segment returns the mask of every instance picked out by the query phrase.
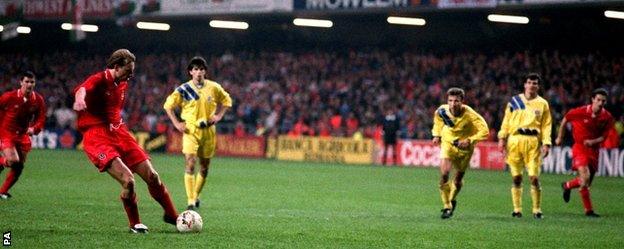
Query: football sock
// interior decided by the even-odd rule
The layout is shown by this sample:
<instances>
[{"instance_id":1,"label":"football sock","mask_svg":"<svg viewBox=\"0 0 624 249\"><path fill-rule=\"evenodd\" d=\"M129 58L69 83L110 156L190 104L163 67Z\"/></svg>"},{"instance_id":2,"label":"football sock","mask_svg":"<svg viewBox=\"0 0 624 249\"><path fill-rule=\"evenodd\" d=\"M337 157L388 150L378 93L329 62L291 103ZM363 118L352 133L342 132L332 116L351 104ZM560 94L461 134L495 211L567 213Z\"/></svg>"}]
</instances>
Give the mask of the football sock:
<instances>
[{"instance_id":1,"label":"football sock","mask_svg":"<svg viewBox=\"0 0 624 249\"><path fill-rule=\"evenodd\" d=\"M151 196L161 205L165 212L165 215L169 217L177 217L177 212L174 206L169 193L167 189L163 183L159 183L161 184L153 186L148 186L149 191Z\"/></svg>"},{"instance_id":2,"label":"football sock","mask_svg":"<svg viewBox=\"0 0 624 249\"><path fill-rule=\"evenodd\" d=\"M582 199L583 205L585 209L586 212L594 210L593 209L592 203L590 197L589 187L581 187L579 192Z\"/></svg>"},{"instance_id":3,"label":"football sock","mask_svg":"<svg viewBox=\"0 0 624 249\"><path fill-rule=\"evenodd\" d=\"M195 187L194 192L196 200L199 196L202 190L205 183L205 176L202 175L201 172L199 173L197 173L195 180Z\"/></svg>"},{"instance_id":4,"label":"football sock","mask_svg":"<svg viewBox=\"0 0 624 249\"><path fill-rule=\"evenodd\" d=\"M445 209L449 209L452 208L450 200L450 187L451 189L449 182L447 182L445 183L440 185L440 195Z\"/></svg>"},{"instance_id":5,"label":"football sock","mask_svg":"<svg viewBox=\"0 0 624 249\"><path fill-rule=\"evenodd\" d=\"M0 188L0 193L7 193L12 186L17 182L21 174L23 169L23 165L17 164L13 164L12 168L10 170L7 174L6 178L3 184Z\"/></svg>"},{"instance_id":6,"label":"football sock","mask_svg":"<svg viewBox=\"0 0 624 249\"><path fill-rule=\"evenodd\" d=\"M186 194L187 194L187 204L190 205L194 205L196 199L195 190L194 192L195 186L195 179L193 174L185 173L184 178Z\"/></svg>"},{"instance_id":7,"label":"football sock","mask_svg":"<svg viewBox=\"0 0 624 249\"><path fill-rule=\"evenodd\" d=\"M458 186L451 182L449 185L450 185L450 196L449 198L451 201L456 199L457 196L461 189L461 186Z\"/></svg>"},{"instance_id":8,"label":"football sock","mask_svg":"<svg viewBox=\"0 0 624 249\"><path fill-rule=\"evenodd\" d=\"M7 166L6 158L5 158L1 156L0 157L0 172L1 172L3 168Z\"/></svg>"},{"instance_id":9,"label":"football sock","mask_svg":"<svg viewBox=\"0 0 624 249\"><path fill-rule=\"evenodd\" d=\"M138 210L136 195L133 191L130 196L131 197L127 198L120 197L129 220L129 225L132 229L136 223L137 224L141 223Z\"/></svg>"},{"instance_id":10,"label":"football sock","mask_svg":"<svg viewBox=\"0 0 624 249\"><path fill-rule=\"evenodd\" d=\"M512 202L514 210L514 212L522 212L522 191L523 191L521 186L519 187L512 186L511 190L512 198Z\"/></svg>"},{"instance_id":11,"label":"football sock","mask_svg":"<svg viewBox=\"0 0 624 249\"><path fill-rule=\"evenodd\" d=\"M578 177L577 177L573 179L567 182L566 181L565 188L568 189L572 189L580 187L581 183L581 179Z\"/></svg>"},{"instance_id":12,"label":"football sock","mask_svg":"<svg viewBox=\"0 0 624 249\"><path fill-rule=\"evenodd\" d=\"M531 186L531 190L532 206L533 210L532 208L533 213L541 213L541 202L542 198L541 191L542 193L541 188L539 188L535 186Z\"/></svg>"}]
</instances>

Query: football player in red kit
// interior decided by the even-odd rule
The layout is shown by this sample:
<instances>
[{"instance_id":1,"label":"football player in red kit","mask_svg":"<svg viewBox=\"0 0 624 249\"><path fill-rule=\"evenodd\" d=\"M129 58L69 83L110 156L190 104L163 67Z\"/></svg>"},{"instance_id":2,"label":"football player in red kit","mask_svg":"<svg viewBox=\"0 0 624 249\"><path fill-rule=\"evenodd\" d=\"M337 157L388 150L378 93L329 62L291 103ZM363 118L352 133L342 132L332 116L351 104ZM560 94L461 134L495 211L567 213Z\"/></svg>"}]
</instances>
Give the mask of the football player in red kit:
<instances>
[{"instance_id":1,"label":"football player in red kit","mask_svg":"<svg viewBox=\"0 0 624 249\"><path fill-rule=\"evenodd\" d=\"M75 99L73 109L78 112L77 126L83 137L84 150L91 162L102 172L106 172L121 184L122 189L120 197L129 220L130 231L134 233L145 233L149 230L140 220L137 204L134 173L138 175L147 183L150 195L164 208L164 221L171 224L176 225L177 212L172 202L168 191L150 162L150 158L137 143L122 120L121 115L129 78L133 75L136 57L127 49L119 49L110 56L105 70L95 73L74 89Z\"/></svg>"},{"instance_id":2,"label":"football player in red kit","mask_svg":"<svg viewBox=\"0 0 624 249\"><path fill-rule=\"evenodd\" d=\"M5 200L11 197L8 191L17 181L21 175L28 152L31 150L31 144L30 135L37 134L42 130L45 122L46 115L46 108L44 100L42 96L34 91L36 80L34 73L26 70L21 76L19 89L4 93L0 98L0 147L2 154L0 157L0 173L5 167L10 168L4 182L0 188L0 200Z\"/></svg>"},{"instance_id":3,"label":"football player in red kit","mask_svg":"<svg viewBox=\"0 0 624 249\"><path fill-rule=\"evenodd\" d=\"M589 189L595 174L598 169L598 160L600 144L605 140L609 131L614 125L614 119L610 113L603 108L607 100L608 94L606 90L600 88L592 91L591 104L575 108L571 110L565 115L559 128L559 132L555 142L557 145L561 145L565 132L567 123L571 123L574 142L572 150L573 162L572 169L578 172L578 177L566 182L562 183L564 202L569 202L571 189L580 188L579 192L585 209L585 215L589 217L600 217L594 212L590 196Z\"/></svg>"}]
</instances>

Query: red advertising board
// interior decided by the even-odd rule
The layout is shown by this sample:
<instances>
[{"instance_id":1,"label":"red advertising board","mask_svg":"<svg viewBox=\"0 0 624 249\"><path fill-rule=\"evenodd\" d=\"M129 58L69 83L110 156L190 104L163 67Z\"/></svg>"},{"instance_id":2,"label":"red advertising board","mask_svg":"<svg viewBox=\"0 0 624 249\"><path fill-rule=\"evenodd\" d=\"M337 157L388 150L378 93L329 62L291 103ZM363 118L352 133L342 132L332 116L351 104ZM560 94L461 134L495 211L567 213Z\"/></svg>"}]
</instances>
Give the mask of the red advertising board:
<instances>
[{"instance_id":1,"label":"red advertising board","mask_svg":"<svg viewBox=\"0 0 624 249\"><path fill-rule=\"evenodd\" d=\"M396 152L398 155L398 165L411 166L421 166L438 167L440 163L440 147L434 145L428 140L399 140ZM482 142L477 144L470 162L470 167L473 168L499 170L504 170L505 166L503 153L497 148L497 144L492 142ZM376 162L381 162L381 153L378 153ZM391 162L392 160L390 156L388 156L388 161Z\"/></svg>"}]
</instances>

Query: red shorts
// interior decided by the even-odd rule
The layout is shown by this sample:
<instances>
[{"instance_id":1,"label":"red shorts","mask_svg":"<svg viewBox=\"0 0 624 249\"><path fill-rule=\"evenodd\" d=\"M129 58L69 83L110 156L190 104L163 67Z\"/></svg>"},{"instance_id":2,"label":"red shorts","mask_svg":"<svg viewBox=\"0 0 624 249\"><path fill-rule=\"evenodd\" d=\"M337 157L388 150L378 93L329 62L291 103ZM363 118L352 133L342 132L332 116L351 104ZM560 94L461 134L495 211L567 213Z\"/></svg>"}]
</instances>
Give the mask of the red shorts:
<instances>
[{"instance_id":1,"label":"red shorts","mask_svg":"<svg viewBox=\"0 0 624 249\"><path fill-rule=\"evenodd\" d=\"M572 170L577 170L581 167L587 166L590 170L594 171L594 172L598 170L598 165L599 151L591 149L574 146L572 150Z\"/></svg>"},{"instance_id":2,"label":"red shorts","mask_svg":"<svg viewBox=\"0 0 624 249\"><path fill-rule=\"evenodd\" d=\"M21 162L26 162L26 155L31 151L32 145L31 141L30 136L23 134L21 135L4 135L0 136L0 149L3 150L9 148L15 148L19 154Z\"/></svg>"},{"instance_id":3,"label":"red shorts","mask_svg":"<svg viewBox=\"0 0 624 249\"><path fill-rule=\"evenodd\" d=\"M85 153L93 164L98 168L100 172L106 171L110 165L112 160L119 157L130 170L134 172L133 167L150 158L141 147L137 143L133 136L129 132L126 126L123 125L118 129L111 131L108 126L92 126L83 131L83 145Z\"/></svg>"}]
</instances>

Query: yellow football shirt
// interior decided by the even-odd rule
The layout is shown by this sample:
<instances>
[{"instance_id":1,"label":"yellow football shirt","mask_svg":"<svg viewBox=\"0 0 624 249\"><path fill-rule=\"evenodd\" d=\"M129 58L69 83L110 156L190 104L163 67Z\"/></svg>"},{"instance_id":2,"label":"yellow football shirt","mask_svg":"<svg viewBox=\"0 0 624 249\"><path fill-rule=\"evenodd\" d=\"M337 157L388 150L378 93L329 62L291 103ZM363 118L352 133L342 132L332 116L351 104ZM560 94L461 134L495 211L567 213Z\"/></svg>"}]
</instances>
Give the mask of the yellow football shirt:
<instances>
[{"instance_id":1,"label":"yellow football shirt","mask_svg":"<svg viewBox=\"0 0 624 249\"><path fill-rule=\"evenodd\" d=\"M539 96L531 100L527 100L523 93L512 97L508 104L507 103L503 120L498 136L499 139L504 139L511 135L518 135L520 129L523 129L537 132L537 136L543 145L551 145L551 141L552 119L548 103L546 100Z\"/></svg>"},{"instance_id":2,"label":"yellow football shirt","mask_svg":"<svg viewBox=\"0 0 624 249\"><path fill-rule=\"evenodd\" d=\"M478 141L487 139L489 131L487 124L482 116L475 111L468 105L462 105L464 110L460 116L456 117L450 112L448 104L444 104L437 109L434 116L434 123L432 131L432 135L435 137L441 137L441 141L452 143L457 140L469 139L473 145Z\"/></svg>"},{"instance_id":3,"label":"yellow football shirt","mask_svg":"<svg viewBox=\"0 0 624 249\"><path fill-rule=\"evenodd\" d=\"M177 107L181 108L181 118L185 121L186 125L198 126L198 121L206 121L215 114L217 106L219 104L225 107L232 107L232 100L228 93L216 82L208 80L204 80L203 86L199 87L189 81L177 87L167 98L163 107L167 110L171 110Z\"/></svg>"}]
</instances>

